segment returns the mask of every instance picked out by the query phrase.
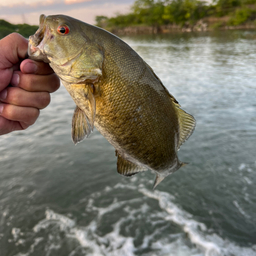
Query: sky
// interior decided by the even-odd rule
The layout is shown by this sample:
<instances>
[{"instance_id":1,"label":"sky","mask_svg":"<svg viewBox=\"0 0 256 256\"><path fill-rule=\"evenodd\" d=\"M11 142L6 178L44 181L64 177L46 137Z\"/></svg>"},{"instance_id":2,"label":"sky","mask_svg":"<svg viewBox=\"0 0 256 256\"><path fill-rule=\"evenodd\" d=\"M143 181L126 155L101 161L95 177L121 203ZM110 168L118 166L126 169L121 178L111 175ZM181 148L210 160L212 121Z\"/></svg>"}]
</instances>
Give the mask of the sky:
<instances>
[{"instance_id":1,"label":"sky","mask_svg":"<svg viewBox=\"0 0 256 256\"><path fill-rule=\"evenodd\" d=\"M33 25L39 25L39 16L42 14L49 15L58 14L62 14L67 15L91 24L95 24L95 17L98 15L103 15L109 17L111 17L118 13L128 13L132 4L134 3L134 0L110 0L106 1L100 0L0 0L0 19L4 19L10 22L15 24L20 23L27 23Z\"/></svg>"}]
</instances>

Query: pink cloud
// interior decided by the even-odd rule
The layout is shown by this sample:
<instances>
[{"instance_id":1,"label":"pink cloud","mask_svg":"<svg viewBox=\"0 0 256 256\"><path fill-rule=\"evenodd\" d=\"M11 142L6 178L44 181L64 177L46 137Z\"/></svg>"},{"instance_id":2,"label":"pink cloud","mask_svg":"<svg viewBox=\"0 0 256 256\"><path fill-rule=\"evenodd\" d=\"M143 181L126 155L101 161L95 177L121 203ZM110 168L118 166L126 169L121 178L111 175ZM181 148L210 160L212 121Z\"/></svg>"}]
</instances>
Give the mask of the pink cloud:
<instances>
[{"instance_id":1,"label":"pink cloud","mask_svg":"<svg viewBox=\"0 0 256 256\"><path fill-rule=\"evenodd\" d=\"M85 2L90 2L93 0L65 0L64 3L68 5L71 4L73 4Z\"/></svg>"}]
</instances>

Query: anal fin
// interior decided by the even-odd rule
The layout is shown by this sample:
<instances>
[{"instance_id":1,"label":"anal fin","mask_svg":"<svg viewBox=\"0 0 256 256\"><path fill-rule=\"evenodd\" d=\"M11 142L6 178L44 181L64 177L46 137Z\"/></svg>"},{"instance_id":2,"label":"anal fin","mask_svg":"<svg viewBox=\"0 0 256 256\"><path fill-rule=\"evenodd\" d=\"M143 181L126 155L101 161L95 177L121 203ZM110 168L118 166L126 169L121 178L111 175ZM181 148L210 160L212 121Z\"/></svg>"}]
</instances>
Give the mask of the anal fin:
<instances>
[{"instance_id":1,"label":"anal fin","mask_svg":"<svg viewBox=\"0 0 256 256\"><path fill-rule=\"evenodd\" d=\"M139 172L145 171L148 169L142 166L139 166L123 158L117 153L117 169L118 173L123 175L126 176L130 176L134 175Z\"/></svg>"},{"instance_id":2,"label":"anal fin","mask_svg":"<svg viewBox=\"0 0 256 256\"><path fill-rule=\"evenodd\" d=\"M92 132L92 128L90 123L84 112L78 107L76 107L76 108L73 115L72 124L72 138L74 143L76 144L84 139L84 137L88 137L91 132Z\"/></svg>"}]
</instances>

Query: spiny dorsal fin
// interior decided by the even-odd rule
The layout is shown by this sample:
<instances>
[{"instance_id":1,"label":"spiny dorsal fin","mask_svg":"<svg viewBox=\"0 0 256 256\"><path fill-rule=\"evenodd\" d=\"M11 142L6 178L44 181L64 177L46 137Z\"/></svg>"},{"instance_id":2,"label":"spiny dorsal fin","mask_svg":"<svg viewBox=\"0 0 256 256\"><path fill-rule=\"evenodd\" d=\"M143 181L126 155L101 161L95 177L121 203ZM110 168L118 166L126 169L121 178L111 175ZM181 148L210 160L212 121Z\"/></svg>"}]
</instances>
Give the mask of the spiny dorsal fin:
<instances>
[{"instance_id":1,"label":"spiny dorsal fin","mask_svg":"<svg viewBox=\"0 0 256 256\"><path fill-rule=\"evenodd\" d=\"M196 124L196 122L193 116L187 113L176 105L175 104L177 110L179 126L179 137L178 150L182 144L188 139L193 132Z\"/></svg>"},{"instance_id":2,"label":"spiny dorsal fin","mask_svg":"<svg viewBox=\"0 0 256 256\"><path fill-rule=\"evenodd\" d=\"M73 115L72 124L72 138L74 143L76 144L84 139L85 135L87 138L92 131L92 129L87 117L86 116L84 112L78 107L76 107L76 108Z\"/></svg>"},{"instance_id":3,"label":"spiny dorsal fin","mask_svg":"<svg viewBox=\"0 0 256 256\"><path fill-rule=\"evenodd\" d=\"M139 172L145 171L148 169L142 166L139 166L123 158L117 153L117 169L118 173L119 173L125 176L131 176Z\"/></svg>"}]
</instances>

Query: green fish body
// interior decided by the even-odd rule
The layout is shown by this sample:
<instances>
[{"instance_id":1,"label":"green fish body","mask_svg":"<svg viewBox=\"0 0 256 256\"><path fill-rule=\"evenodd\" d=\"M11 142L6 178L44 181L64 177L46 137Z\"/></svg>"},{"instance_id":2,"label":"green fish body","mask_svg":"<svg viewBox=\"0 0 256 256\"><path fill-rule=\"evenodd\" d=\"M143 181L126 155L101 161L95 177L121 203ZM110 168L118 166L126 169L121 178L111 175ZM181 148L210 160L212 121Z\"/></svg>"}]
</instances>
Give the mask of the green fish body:
<instances>
[{"instance_id":1,"label":"green fish body","mask_svg":"<svg viewBox=\"0 0 256 256\"><path fill-rule=\"evenodd\" d=\"M178 149L193 132L195 125L195 118L181 109L174 97L170 94L150 67L130 46L114 35L100 28L85 23L70 17L62 15L45 16L41 14L39 30L29 39L29 54L30 58L47 62L59 77L77 106L72 120L72 138L75 143L79 142L89 135L95 126L98 130L116 149L117 161L117 169L119 173L128 176L151 168L156 174L155 187L167 176L180 168L184 164L179 161L177 154Z\"/></svg>"}]
</instances>

